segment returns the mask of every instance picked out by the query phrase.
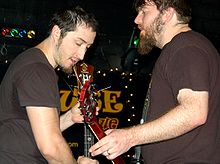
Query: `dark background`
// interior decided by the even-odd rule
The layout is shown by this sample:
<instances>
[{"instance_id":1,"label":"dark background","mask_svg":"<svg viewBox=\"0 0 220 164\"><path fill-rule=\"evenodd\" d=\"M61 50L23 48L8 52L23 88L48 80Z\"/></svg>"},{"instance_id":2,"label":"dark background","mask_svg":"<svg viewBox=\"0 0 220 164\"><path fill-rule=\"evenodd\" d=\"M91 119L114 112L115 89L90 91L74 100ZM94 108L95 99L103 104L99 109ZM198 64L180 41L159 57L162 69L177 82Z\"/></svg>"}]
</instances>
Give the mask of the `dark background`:
<instances>
[{"instance_id":1,"label":"dark background","mask_svg":"<svg viewBox=\"0 0 220 164\"><path fill-rule=\"evenodd\" d=\"M44 38L47 31L48 23L51 13L60 8L73 5L80 5L90 12L94 13L100 25L100 31L98 34L96 43L93 49L87 57L96 69L108 69L114 67L121 67L121 58L125 53L129 45L129 43L133 30L135 26L133 22L135 17L135 13L132 8L133 0L61 0L1 0L0 5L0 26L19 27L36 30L36 38L32 40L17 39L13 38L7 39L0 37L0 49L4 43L7 49L7 55L0 53L0 62L4 62L6 58L10 61L20 52L27 48L40 42ZM191 27L207 36L215 45L219 51L220 47L220 4L219 0L191 0L193 8L193 18L191 23Z\"/></svg>"},{"instance_id":2,"label":"dark background","mask_svg":"<svg viewBox=\"0 0 220 164\"><path fill-rule=\"evenodd\" d=\"M103 0L105 1L97 0L31 0L1 0L0 7L0 26L19 27L36 30L36 37L34 40L30 40L6 38L0 38L0 49L2 44L6 43L7 49L7 55L9 60L12 60L14 56L16 56L18 52L22 51L27 47L34 45L42 40L45 36L47 31L49 18L53 12L60 8L73 5L80 5L88 11L94 13L100 25L100 31L97 37L98 42L96 46L97 50L93 56L99 59L99 68L107 68L111 66L119 65L119 58L124 52L128 45L129 41L133 28L133 14L135 14L131 11L132 5L132 0ZM102 65L101 67L100 62Z\"/></svg>"}]
</instances>

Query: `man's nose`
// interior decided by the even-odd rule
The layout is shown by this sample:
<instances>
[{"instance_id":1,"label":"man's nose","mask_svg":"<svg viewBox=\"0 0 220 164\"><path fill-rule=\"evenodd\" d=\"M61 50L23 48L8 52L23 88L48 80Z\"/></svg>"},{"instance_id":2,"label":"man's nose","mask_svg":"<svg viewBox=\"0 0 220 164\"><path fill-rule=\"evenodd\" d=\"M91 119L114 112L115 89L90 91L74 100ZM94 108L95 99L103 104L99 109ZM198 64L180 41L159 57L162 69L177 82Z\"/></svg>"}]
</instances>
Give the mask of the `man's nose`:
<instances>
[{"instance_id":1,"label":"man's nose","mask_svg":"<svg viewBox=\"0 0 220 164\"><path fill-rule=\"evenodd\" d=\"M79 60L83 60L86 52L86 49L84 48L80 48L78 51L78 55L77 56Z\"/></svg>"},{"instance_id":2,"label":"man's nose","mask_svg":"<svg viewBox=\"0 0 220 164\"><path fill-rule=\"evenodd\" d=\"M141 23L141 17L139 13L134 20L134 23L138 25L139 24Z\"/></svg>"}]
</instances>

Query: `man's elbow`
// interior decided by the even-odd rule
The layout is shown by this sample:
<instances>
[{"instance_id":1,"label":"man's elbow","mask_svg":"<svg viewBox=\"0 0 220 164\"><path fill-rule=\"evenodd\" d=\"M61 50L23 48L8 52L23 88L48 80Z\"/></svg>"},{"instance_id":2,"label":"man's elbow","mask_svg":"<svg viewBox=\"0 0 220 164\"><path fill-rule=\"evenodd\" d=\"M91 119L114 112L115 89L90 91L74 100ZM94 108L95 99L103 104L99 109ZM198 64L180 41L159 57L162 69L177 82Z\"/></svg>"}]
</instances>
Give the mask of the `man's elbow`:
<instances>
[{"instance_id":1,"label":"man's elbow","mask_svg":"<svg viewBox=\"0 0 220 164\"><path fill-rule=\"evenodd\" d=\"M193 126L196 127L198 127L204 125L206 123L208 115L205 111L204 113L200 113L196 116L194 117L192 123L193 121Z\"/></svg>"},{"instance_id":2,"label":"man's elbow","mask_svg":"<svg viewBox=\"0 0 220 164\"><path fill-rule=\"evenodd\" d=\"M43 157L48 161L55 161L57 156L57 149L55 145L52 145L46 144L40 147L39 148L40 151Z\"/></svg>"}]
</instances>

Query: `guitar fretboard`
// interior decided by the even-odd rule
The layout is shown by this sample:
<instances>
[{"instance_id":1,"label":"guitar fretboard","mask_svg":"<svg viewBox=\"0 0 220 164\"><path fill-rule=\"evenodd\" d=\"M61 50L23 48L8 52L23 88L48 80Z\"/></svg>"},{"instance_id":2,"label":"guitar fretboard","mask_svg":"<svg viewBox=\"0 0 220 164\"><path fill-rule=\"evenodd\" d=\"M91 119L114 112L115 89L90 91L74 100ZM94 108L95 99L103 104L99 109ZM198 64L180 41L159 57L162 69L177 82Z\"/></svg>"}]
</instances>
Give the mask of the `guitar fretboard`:
<instances>
[{"instance_id":1,"label":"guitar fretboard","mask_svg":"<svg viewBox=\"0 0 220 164\"><path fill-rule=\"evenodd\" d=\"M94 136L87 125L85 123L84 126L84 156L91 158L91 156L89 152L89 148L93 145L94 145Z\"/></svg>"}]
</instances>

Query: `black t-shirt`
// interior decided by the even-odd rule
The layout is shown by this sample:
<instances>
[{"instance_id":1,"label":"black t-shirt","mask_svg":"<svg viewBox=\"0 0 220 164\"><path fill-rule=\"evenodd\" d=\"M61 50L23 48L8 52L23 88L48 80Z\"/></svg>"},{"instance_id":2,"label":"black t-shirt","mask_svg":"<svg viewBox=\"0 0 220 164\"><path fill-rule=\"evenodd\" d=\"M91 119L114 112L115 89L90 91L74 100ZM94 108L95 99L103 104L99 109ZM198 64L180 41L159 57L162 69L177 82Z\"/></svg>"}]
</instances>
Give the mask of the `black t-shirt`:
<instances>
[{"instance_id":1,"label":"black t-shirt","mask_svg":"<svg viewBox=\"0 0 220 164\"><path fill-rule=\"evenodd\" d=\"M25 106L39 106L52 107L56 108L60 111L60 100L58 86L57 82L58 78L53 68L49 63L42 51L36 48L32 48L27 50L18 56L10 65L2 81L0 88L0 163L10 163L22 164L26 163L37 164L47 163L39 151L35 142L33 134L31 128L27 115Z\"/></svg>"},{"instance_id":2,"label":"black t-shirt","mask_svg":"<svg viewBox=\"0 0 220 164\"><path fill-rule=\"evenodd\" d=\"M148 120L154 120L178 105L177 96L180 89L187 88L197 91L208 91L209 95L209 112L207 122L203 125L177 138L161 142L143 145L142 152L143 156L147 164L187 164L204 163L215 164L220 163L220 61L218 52L206 38L200 34L190 30L189 32L181 33L174 37L162 50L161 54L156 63L152 75L152 83L150 99L151 100L148 115Z\"/></svg>"}]
</instances>

